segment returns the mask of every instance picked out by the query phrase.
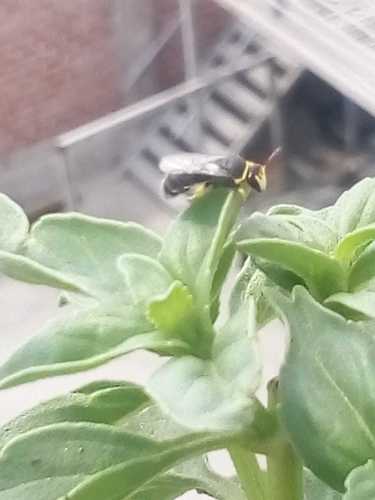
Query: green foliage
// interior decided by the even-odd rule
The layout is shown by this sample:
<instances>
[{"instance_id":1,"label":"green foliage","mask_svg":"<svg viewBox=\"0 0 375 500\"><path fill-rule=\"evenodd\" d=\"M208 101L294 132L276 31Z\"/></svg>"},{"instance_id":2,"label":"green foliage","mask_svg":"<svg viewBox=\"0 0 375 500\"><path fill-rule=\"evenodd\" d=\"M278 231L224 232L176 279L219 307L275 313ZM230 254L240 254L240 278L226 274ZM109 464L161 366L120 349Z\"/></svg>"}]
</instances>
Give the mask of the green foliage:
<instances>
[{"instance_id":1,"label":"green foliage","mask_svg":"<svg viewBox=\"0 0 375 500\"><path fill-rule=\"evenodd\" d=\"M2 429L0 436L0 499L56 499L65 495L69 498L86 498L75 491L81 483L86 486L79 487L85 491L92 483L101 488L108 488L106 495L113 493L113 497L101 496L98 491L90 498L116 498L118 492L129 494L129 499L154 498L158 492L171 499L195 487L216 495L219 500L227 498L243 500L241 490L235 481L219 477L210 470L202 457L191 460L165 474L158 475L158 471L175 464L187 457L218 447L224 439L214 435L198 435L180 428L175 432L176 425L160 412L156 415L147 411L155 407L153 402L140 386L124 382L99 382L80 388L75 392L44 403L13 420ZM109 484L102 482L102 476L112 475L116 465L128 478L126 489L119 489L117 482ZM132 421L143 421L141 426L132 426Z\"/></svg>"},{"instance_id":2,"label":"green foliage","mask_svg":"<svg viewBox=\"0 0 375 500\"><path fill-rule=\"evenodd\" d=\"M28 220L22 209L5 195L0 194L0 211L1 215L0 236L0 250L3 252L16 252L23 243L27 236L29 225Z\"/></svg>"},{"instance_id":3,"label":"green foliage","mask_svg":"<svg viewBox=\"0 0 375 500\"><path fill-rule=\"evenodd\" d=\"M177 359L171 359L155 373L148 386L149 391L165 410L184 426L194 428L198 430L229 431L236 429L240 431L252 424L252 418L255 414L257 403L254 395L260 384L261 367L255 334L254 314L248 303L244 303L234 316L226 323L215 339L210 357L206 359L201 359L195 356L183 356Z\"/></svg>"},{"instance_id":4,"label":"green foliage","mask_svg":"<svg viewBox=\"0 0 375 500\"><path fill-rule=\"evenodd\" d=\"M304 478L305 496L306 500L342 500L343 498L341 494L334 490L330 488L324 483L315 476L307 469L305 469L304 474Z\"/></svg>"},{"instance_id":5,"label":"green foliage","mask_svg":"<svg viewBox=\"0 0 375 500\"><path fill-rule=\"evenodd\" d=\"M366 464L352 470L345 481L346 493L343 497L343 500L370 500L375 498L375 460L369 460Z\"/></svg>"},{"instance_id":6,"label":"green foliage","mask_svg":"<svg viewBox=\"0 0 375 500\"><path fill-rule=\"evenodd\" d=\"M375 324L349 322L339 315L328 310L316 302L304 288L298 287L290 298L274 290L269 290L269 295L274 305L286 319L289 325L292 340L286 361L280 373L281 414L283 421L306 465L320 478L337 490L344 491L344 479L351 470L375 455L375 400L371 397L375 390L375 372L371 361L375 355Z\"/></svg>"},{"instance_id":7,"label":"green foliage","mask_svg":"<svg viewBox=\"0 0 375 500\"><path fill-rule=\"evenodd\" d=\"M371 289L371 283L374 276L374 255L372 242L375 238L375 179L364 179L350 190L344 193L334 205L323 210L313 211L291 205L283 205L272 208L266 215L257 213L252 214L238 229L235 236L238 248L255 258L255 263L275 285L280 286L289 292L296 284L304 284L315 298L350 318L363 318L367 316L362 307L355 309L360 300L353 300L353 295L365 289ZM366 310L372 309L375 305L372 294L366 297L367 305Z\"/></svg>"},{"instance_id":8,"label":"green foliage","mask_svg":"<svg viewBox=\"0 0 375 500\"><path fill-rule=\"evenodd\" d=\"M292 205L278 205L265 214L253 213L239 225L237 221L246 190L213 189L194 201L172 224L164 240L140 225L103 220L78 214L45 215L30 228L23 210L3 194L0 198L0 272L19 280L59 288L63 293L64 310L27 341L0 368L0 389L51 376L86 370L141 348L168 357L143 388L125 381L98 381L41 404L10 421L0 429L0 500L172 500L194 488L219 500L368 500L375 497L375 369L375 179L365 179L341 196L334 206L315 211ZM289 350L277 380L270 384L268 404L265 408L256 397L262 381L262 359L258 341L259 329L278 315L290 330ZM230 452L238 477L226 479L214 473L208 465L207 452L224 448ZM231 289L222 294L230 270L244 255L248 254ZM255 453L267 455L267 471L260 470Z\"/></svg>"}]
</instances>

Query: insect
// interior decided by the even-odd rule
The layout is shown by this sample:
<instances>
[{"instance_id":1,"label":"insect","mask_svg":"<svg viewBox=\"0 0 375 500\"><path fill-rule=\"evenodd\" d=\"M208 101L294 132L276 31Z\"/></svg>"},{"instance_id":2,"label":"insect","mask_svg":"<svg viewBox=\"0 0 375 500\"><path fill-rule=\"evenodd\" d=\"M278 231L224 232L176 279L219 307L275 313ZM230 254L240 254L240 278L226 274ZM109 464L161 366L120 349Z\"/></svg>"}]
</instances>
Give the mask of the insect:
<instances>
[{"instance_id":1,"label":"insect","mask_svg":"<svg viewBox=\"0 0 375 500\"><path fill-rule=\"evenodd\" d=\"M175 196L184 193L192 192L194 196L198 196L204 192L209 186L219 186L233 188L240 188L245 182L256 191L260 192L266 190L266 167L275 157L279 153L280 147L271 154L265 164L261 164L246 160L239 155L223 156L217 156L193 153L185 153L170 155L165 157L161 160L159 168L162 172L166 174L163 183L163 187L164 193L168 196Z\"/></svg>"}]
</instances>

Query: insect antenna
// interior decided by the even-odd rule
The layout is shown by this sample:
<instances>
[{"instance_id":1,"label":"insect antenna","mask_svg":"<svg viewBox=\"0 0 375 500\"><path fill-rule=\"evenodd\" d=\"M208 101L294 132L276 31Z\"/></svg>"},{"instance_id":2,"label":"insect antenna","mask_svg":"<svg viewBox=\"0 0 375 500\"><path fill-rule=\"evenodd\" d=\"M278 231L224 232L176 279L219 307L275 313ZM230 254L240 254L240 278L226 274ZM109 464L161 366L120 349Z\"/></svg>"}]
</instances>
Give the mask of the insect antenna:
<instances>
[{"instance_id":1,"label":"insect antenna","mask_svg":"<svg viewBox=\"0 0 375 500\"><path fill-rule=\"evenodd\" d=\"M276 158L280 157L280 156L282 152L282 147L278 147L270 154L265 163L265 167L267 167L273 163Z\"/></svg>"}]
</instances>

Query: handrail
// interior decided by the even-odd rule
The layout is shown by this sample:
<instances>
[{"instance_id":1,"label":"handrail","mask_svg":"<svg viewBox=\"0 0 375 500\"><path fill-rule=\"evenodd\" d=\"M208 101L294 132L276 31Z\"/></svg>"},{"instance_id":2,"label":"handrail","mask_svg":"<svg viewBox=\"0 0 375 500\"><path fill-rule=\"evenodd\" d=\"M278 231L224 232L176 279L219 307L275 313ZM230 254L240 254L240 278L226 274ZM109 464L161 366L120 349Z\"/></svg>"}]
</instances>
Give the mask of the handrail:
<instances>
[{"instance_id":1,"label":"handrail","mask_svg":"<svg viewBox=\"0 0 375 500\"><path fill-rule=\"evenodd\" d=\"M352 66L345 56L342 46L337 46L326 35L327 30L322 30L317 37L308 21L303 26L296 24L295 15L286 9L282 11L284 20L289 21L289 25L279 17L270 22L271 13L264 12L265 4L264 0L260 1L254 0L215 0L219 5L240 17L246 22L258 27L264 34L269 36L270 42L277 42L277 46L287 50L291 54L298 57L300 61L353 100L362 107L375 115L375 98L373 94L373 86L364 72L355 71L359 64L358 55ZM266 4L275 6L275 2L271 0L266 0ZM324 57L327 53L331 53L331 58ZM373 72L368 69L367 76Z\"/></svg>"},{"instance_id":2,"label":"handrail","mask_svg":"<svg viewBox=\"0 0 375 500\"><path fill-rule=\"evenodd\" d=\"M121 109L56 137L55 142L56 147L64 149L114 127L124 124L149 113L157 110L175 101L188 96L203 89L211 87L224 80L244 71L248 71L267 62L272 57L267 55L261 57L257 60L251 62L247 61L234 65L230 65L220 70L210 70L203 76L194 78L152 96L144 99L134 104Z\"/></svg>"}]
</instances>

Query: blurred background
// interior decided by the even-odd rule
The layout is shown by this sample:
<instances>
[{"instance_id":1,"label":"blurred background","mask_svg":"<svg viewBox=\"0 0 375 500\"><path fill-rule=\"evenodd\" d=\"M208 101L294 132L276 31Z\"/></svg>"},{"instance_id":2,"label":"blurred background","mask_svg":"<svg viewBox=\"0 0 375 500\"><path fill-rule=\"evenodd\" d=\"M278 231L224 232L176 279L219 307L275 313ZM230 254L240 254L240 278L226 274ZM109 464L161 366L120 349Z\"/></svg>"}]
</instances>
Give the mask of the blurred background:
<instances>
[{"instance_id":1,"label":"blurred background","mask_svg":"<svg viewBox=\"0 0 375 500\"><path fill-rule=\"evenodd\" d=\"M76 210L93 215L140 222L162 233L184 200L167 200L161 196L158 163L163 156L180 150L220 154L239 153L252 160L264 161L273 149L282 145L282 156L269 173L269 192L251 199L252 208L265 208L274 203L291 202L317 208L332 202L345 188L366 175L372 175L375 152L375 7L373 0L69 0L40 0L33 2L2 0L0 7L2 26L0 30L0 189L21 204L32 221L47 212ZM56 292L42 288L38 289L0 278L1 335L0 362L56 311ZM123 359L88 374L34 384L2 393L0 419L5 420L36 401L98 376L123 376ZM136 354L126 361L126 376L143 381L153 365L145 354ZM273 368L280 361L278 343L269 342Z\"/></svg>"}]
</instances>

